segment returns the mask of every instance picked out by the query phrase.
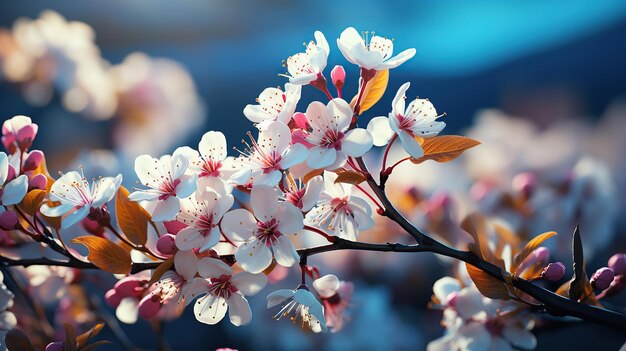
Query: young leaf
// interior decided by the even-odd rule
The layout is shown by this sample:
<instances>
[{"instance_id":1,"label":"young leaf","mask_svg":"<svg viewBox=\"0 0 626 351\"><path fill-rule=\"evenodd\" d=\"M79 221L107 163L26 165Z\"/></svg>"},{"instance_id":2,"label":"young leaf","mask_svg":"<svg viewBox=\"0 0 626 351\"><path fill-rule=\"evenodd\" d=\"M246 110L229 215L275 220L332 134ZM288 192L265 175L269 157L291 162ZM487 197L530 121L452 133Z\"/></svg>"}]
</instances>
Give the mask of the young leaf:
<instances>
[{"instance_id":1,"label":"young leaf","mask_svg":"<svg viewBox=\"0 0 626 351\"><path fill-rule=\"evenodd\" d=\"M488 242L488 236L485 218L481 215L477 213L469 214L462 222L460 227L473 237L474 243L469 245L469 250L479 257L490 263L496 265L502 269L505 268L503 260L496 257L489 247Z\"/></svg>"},{"instance_id":2,"label":"young leaf","mask_svg":"<svg viewBox=\"0 0 626 351\"><path fill-rule=\"evenodd\" d=\"M570 299L575 300L579 300L583 294L584 290L584 282L588 281L585 271L583 250L582 243L578 226L577 225L573 234L572 248L573 256L573 264L574 274L570 283L568 294Z\"/></svg>"},{"instance_id":3,"label":"young leaf","mask_svg":"<svg viewBox=\"0 0 626 351\"><path fill-rule=\"evenodd\" d=\"M442 163L451 161L459 157L464 151L480 144L480 142L470 138L454 135L448 135L444 136L438 136L430 138L426 138L422 144L422 147L424 151L424 155L418 159L410 159L415 164L419 164L428 160L431 160Z\"/></svg>"},{"instance_id":4,"label":"young leaf","mask_svg":"<svg viewBox=\"0 0 626 351\"><path fill-rule=\"evenodd\" d=\"M335 183L346 183L356 185L366 180L366 178L362 173L348 170L349 171L345 171L338 173L338 177L335 179Z\"/></svg>"},{"instance_id":5,"label":"young leaf","mask_svg":"<svg viewBox=\"0 0 626 351\"><path fill-rule=\"evenodd\" d=\"M65 332L65 339L63 343L63 350L66 351L77 351L78 347L75 340L75 332L74 328L71 324L67 323L64 324Z\"/></svg>"},{"instance_id":6,"label":"young leaf","mask_svg":"<svg viewBox=\"0 0 626 351\"><path fill-rule=\"evenodd\" d=\"M121 185L116 196L115 205L117 222L122 231L129 241L134 244L142 246L146 244L147 238L147 228L150 217L139 203L128 199L129 191Z\"/></svg>"},{"instance_id":7,"label":"young leaf","mask_svg":"<svg viewBox=\"0 0 626 351\"><path fill-rule=\"evenodd\" d=\"M28 214L32 216L37 212L40 206L44 200L46 195L46 191L39 189L35 189L28 192L24 197L20 205L23 210Z\"/></svg>"},{"instance_id":8,"label":"young leaf","mask_svg":"<svg viewBox=\"0 0 626 351\"><path fill-rule=\"evenodd\" d=\"M505 283L493 277L481 270L467 263L466 262L466 267L469 275L472 280L481 294L486 297L493 299L508 299L509 295L507 287Z\"/></svg>"},{"instance_id":9,"label":"young leaf","mask_svg":"<svg viewBox=\"0 0 626 351\"><path fill-rule=\"evenodd\" d=\"M98 335L105 325L104 323L99 323L86 332L76 337L76 341L78 345L79 348L85 346L89 343L90 339Z\"/></svg>"},{"instance_id":10,"label":"young leaf","mask_svg":"<svg viewBox=\"0 0 626 351\"><path fill-rule=\"evenodd\" d=\"M515 258L512 267L512 271L515 273L517 269L523 261L527 258L530 253L536 249L546 240L556 235L558 233L551 231L539 235L535 237L527 243L523 249Z\"/></svg>"},{"instance_id":11,"label":"young leaf","mask_svg":"<svg viewBox=\"0 0 626 351\"><path fill-rule=\"evenodd\" d=\"M150 286L161 278L163 274L169 270L172 266L174 262L174 257L172 257L162 262L154 271L148 283L148 286Z\"/></svg>"},{"instance_id":12,"label":"young leaf","mask_svg":"<svg viewBox=\"0 0 626 351\"><path fill-rule=\"evenodd\" d=\"M131 262L130 252L116 244L104 238L93 236L82 236L73 239L72 243L79 243L84 245L88 248L89 252L87 259L99 268L110 273L121 274L125 274L129 272L131 268L132 260Z\"/></svg>"},{"instance_id":13,"label":"young leaf","mask_svg":"<svg viewBox=\"0 0 626 351\"><path fill-rule=\"evenodd\" d=\"M5 345L9 351L33 351L35 350L31 343L29 339L24 333L17 329L10 329L6 334L4 340Z\"/></svg>"},{"instance_id":14,"label":"young leaf","mask_svg":"<svg viewBox=\"0 0 626 351\"><path fill-rule=\"evenodd\" d=\"M389 80L389 70L385 70L383 71L378 71L375 75L367 84L364 90L360 106L359 115L369 109L379 101L383 95L387 87ZM358 94L351 100L350 106L354 109L358 95Z\"/></svg>"}]
</instances>

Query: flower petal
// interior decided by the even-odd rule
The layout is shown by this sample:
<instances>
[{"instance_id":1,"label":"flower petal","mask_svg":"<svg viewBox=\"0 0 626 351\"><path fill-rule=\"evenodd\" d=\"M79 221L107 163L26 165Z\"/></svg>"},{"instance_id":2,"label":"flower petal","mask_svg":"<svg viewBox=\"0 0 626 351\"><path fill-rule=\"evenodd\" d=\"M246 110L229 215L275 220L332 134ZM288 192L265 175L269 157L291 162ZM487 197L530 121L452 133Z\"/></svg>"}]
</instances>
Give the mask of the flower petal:
<instances>
[{"instance_id":1,"label":"flower petal","mask_svg":"<svg viewBox=\"0 0 626 351\"><path fill-rule=\"evenodd\" d=\"M342 141L342 151L347 155L355 157L359 157L365 154L372 147L373 143L372 137L368 131L362 128L356 128L349 131L344 137Z\"/></svg>"},{"instance_id":2,"label":"flower petal","mask_svg":"<svg viewBox=\"0 0 626 351\"><path fill-rule=\"evenodd\" d=\"M247 296L255 295L265 287L267 283L267 276L264 274L253 274L246 272L240 272L231 278L231 283L237 287L240 292Z\"/></svg>"},{"instance_id":3,"label":"flower petal","mask_svg":"<svg viewBox=\"0 0 626 351\"><path fill-rule=\"evenodd\" d=\"M398 136L405 150L412 157L416 159L422 157L424 153L423 149L418 141L414 137L403 130L398 131Z\"/></svg>"},{"instance_id":4,"label":"flower petal","mask_svg":"<svg viewBox=\"0 0 626 351\"><path fill-rule=\"evenodd\" d=\"M252 188L250 199L250 204L256 218L262 221L266 221L273 217L278 207L278 195L276 191L273 187L265 185L257 185Z\"/></svg>"},{"instance_id":5,"label":"flower petal","mask_svg":"<svg viewBox=\"0 0 626 351\"><path fill-rule=\"evenodd\" d=\"M222 261L218 259L209 257L204 257L198 261L197 266L198 273L205 278L217 278L223 275L232 275L233 273L232 268L228 265Z\"/></svg>"},{"instance_id":6,"label":"flower petal","mask_svg":"<svg viewBox=\"0 0 626 351\"><path fill-rule=\"evenodd\" d=\"M266 299L267 299L267 307L268 309L276 306L282 303L293 296L295 292L294 290L288 289L280 289L278 290L273 292L268 295Z\"/></svg>"},{"instance_id":7,"label":"flower petal","mask_svg":"<svg viewBox=\"0 0 626 351\"><path fill-rule=\"evenodd\" d=\"M303 219L302 212L296 207L292 204L287 202L281 202L278 206L276 213L274 217L278 222L278 230L284 235L289 235L295 233L303 228Z\"/></svg>"},{"instance_id":8,"label":"flower petal","mask_svg":"<svg viewBox=\"0 0 626 351\"><path fill-rule=\"evenodd\" d=\"M294 246L288 238L281 234L276 240L272 246L273 251L276 262L282 266L287 267L291 267L299 261L299 256Z\"/></svg>"},{"instance_id":9,"label":"flower petal","mask_svg":"<svg viewBox=\"0 0 626 351\"><path fill-rule=\"evenodd\" d=\"M20 176L6 184L4 187L2 197L2 204L5 206L12 205L20 203L26 194L28 190L28 177L25 175L20 175Z\"/></svg>"},{"instance_id":10,"label":"flower petal","mask_svg":"<svg viewBox=\"0 0 626 351\"><path fill-rule=\"evenodd\" d=\"M224 215L221 222L221 226L224 234L230 239L236 241L245 241L252 236L253 233L257 228L256 220L250 212L244 209L234 209Z\"/></svg>"},{"instance_id":11,"label":"flower petal","mask_svg":"<svg viewBox=\"0 0 626 351\"><path fill-rule=\"evenodd\" d=\"M152 213L152 221L166 221L174 219L180 208L180 201L177 197L171 196L164 201L159 201L156 203Z\"/></svg>"},{"instance_id":12,"label":"flower petal","mask_svg":"<svg viewBox=\"0 0 626 351\"><path fill-rule=\"evenodd\" d=\"M367 131L372 135L373 145L380 147L381 146L387 145L395 133L391 128L387 117L382 116L380 117L376 117L370 120L367 127Z\"/></svg>"},{"instance_id":13,"label":"flower petal","mask_svg":"<svg viewBox=\"0 0 626 351\"><path fill-rule=\"evenodd\" d=\"M197 272L198 263L198 259L195 253L191 250L183 251L185 250L179 250L174 257L174 263L176 270L176 272L188 281L194 278Z\"/></svg>"},{"instance_id":14,"label":"flower petal","mask_svg":"<svg viewBox=\"0 0 626 351\"><path fill-rule=\"evenodd\" d=\"M88 206L84 206L69 214L69 215L62 219L62 229L68 228L86 218L89 213L90 209Z\"/></svg>"},{"instance_id":15,"label":"flower petal","mask_svg":"<svg viewBox=\"0 0 626 351\"><path fill-rule=\"evenodd\" d=\"M183 229L179 231L175 238L175 242L176 246L179 250L190 250L199 248L205 241L205 237L200 233L200 229L192 226Z\"/></svg>"},{"instance_id":16,"label":"flower petal","mask_svg":"<svg viewBox=\"0 0 626 351\"><path fill-rule=\"evenodd\" d=\"M241 326L249 324L252 318L252 313L248 301L241 294L235 293L230 296L228 300L229 312L229 318L232 324L236 326Z\"/></svg>"},{"instance_id":17,"label":"flower petal","mask_svg":"<svg viewBox=\"0 0 626 351\"><path fill-rule=\"evenodd\" d=\"M224 134L218 131L210 131L204 134L198 146L199 152L205 160L210 158L214 160L221 161L225 159L227 155L227 142Z\"/></svg>"},{"instance_id":18,"label":"flower petal","mask_svg":"<svg viewBox=\"0 0 626 351\"><path fill-rule=\"evenodd\" d=\"M340 282L338 278L334 275L328 274L313 281L313 286L318 293L322 298L329 298L335 295L340 286Z\"/></svg>"},{"instance_id":19,"label":"flower petal","mask_svg":"<svg viewBox=\"0 0 626 351\"><path fill-rule=\"evenodd\" d=\"M212 325L216 324L223 319L228 309L227 301L222 297L210 293L198 299L198 300L194 305L194 313L198 321L207 324Z\"/></svg>"},{"instance_id":20,"label":"flower petal","mask_svg":"<svg viewBox=\"0 0 626 351\"><path fill-rule=\"evenodd\" d=\"M259 273L266 269L272 263L272 253L269 247L255 237L252 237L251 239L239 246L235 254L236 259L244 270L251 273Z\"/></svg>"}]
</instances>

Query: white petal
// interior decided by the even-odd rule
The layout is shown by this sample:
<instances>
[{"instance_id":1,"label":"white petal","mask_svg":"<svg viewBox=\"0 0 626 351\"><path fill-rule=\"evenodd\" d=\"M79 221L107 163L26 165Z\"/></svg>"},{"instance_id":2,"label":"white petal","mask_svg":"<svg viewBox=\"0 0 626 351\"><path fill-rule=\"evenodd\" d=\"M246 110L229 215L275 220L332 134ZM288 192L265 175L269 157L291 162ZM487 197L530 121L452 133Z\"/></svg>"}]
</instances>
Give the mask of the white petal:
<instances>
[{"instance_id":1,"label":"white petal","mask_svg":"<svg viewBox=\"0 0 626 351\"><path fill-rule=\"evenodd\" d=\"M401 129L398 133L398 136L405 150L410 156L414 158L418 158L423 157L424 153L423 149L419 143L415 138Z\"/></svg>"},{"instance_id":2,"label":"white petal","mask_svg":"<svg viewBox=\"0 0 626 351\"><path fill-rule=\"evenodd\" d=\"M438 300L443 304L445 304L449 295L454 292L458 292L461 288L459 281L457 279L450 277L443 277L435 282L433 286L433 291Z\"/></svg>"},{"instance_id":3,"label":"white petal","mask_svg":"<svg viewBox=\"0 0 626 351\"><path fill-rule=\"evenodd\" d=\"M373 145L380 147L381 146L387 145L395 133L391 128L387 117L382 116L380 117L376 117L370 120L367 127L367 131L371 134L373 141Z\"/></svg>"},{"instance_id":4,"label":"white petal","mask_svg":"<svg viewBox=\"0 0 626 351\"><path fill-rule=\"evenodd\" d=\"M201 233L199 229L192 226L181 229L176 235L175 240L176 245L179 250L190 250L199 248L204 242L205 238Z\"/></svg>"},{"instance_id":5,"label":"white petal","mask_svg":"<svg viewBox=\"0 0 626 351\"><path fill-rule=\"evenodd\" d=\"M266 299L267 299L267 307L268 309L276 306L282 303L293 296L295 292L294 290L288 289L280 289L278 290L273 292L268 295Z\"/></svg>"},{"instance_id":6,"label":"white petal","mask_svg":"<svg viewBox=\"0 0 626 351\"><path fill-rule=\"evenodd\" d=\"M136 191L130 194L129 196L129 200L134 201L156 201L161 195L161 193L154 191L143 191L139 190L141 191Z\"/></svg>"},{"instance_id":7,"label":"white petal","mask_svg":"<svg viewBox=\"0 0 626 351\"><path fill-rule=\"evenodd\" d=\"M248 296L255 295L265 287L267 283L267 278L265 274L253 274L246 272L240 272L231 279L231 283L237 287L240 292L244 295Z\"/></svg>"},{"instance_id":8,"label":"white petal","mask_svg":"<svg viewBox=\"0 0 626 351\"><path fill-rule=\"evenodd\" d=\"M138 302L140 301L135 298L127 297L122 299L120 303L116 309L116 317L122 322L128 324L132 324L136 323L138 315Z\"/></svg>"},{"instance_id":9,"label":"white petal","mask_svg":"<svg viewBox=\"0 0 626 351\"><path fill-rule=\"evenodd\" d=\"M319 169L324 168L334 163L337 157L337 151L334 149L329 149L316 146L310 149L309 150L309 156L307 160L307 165L314 169Z\"/></svg>"},{"instance_id":10,"label":"white petal","mask_svg":"<svg viewBox=\"0 0 626 351\"><path fill-rule=\"evenodd\" d=\"M291 145L285 154L280 161L280 165L282 169L287 169L292 167L305 161L308 155L308 149L304 145L300 144Z\"/></svg>"},{"instance_id":11,"label":"white petal","mask_svg":"<svg viewBox=\"0 0 626 351\"><path fill-rule=\"evenodd\" d=\"M21 175L4 186L4 190L2 196L2 204L6 206L20 203L26 194L28 190L28 177L25 175Z\"/></svg>"},{"instance_id":12,"label":"white petal","mask_svg":"<svg viewBox=\"0 0 626 351\"><path fill-rule=\"evenodd\" d=\"M223 319L228 309L227 301L222 297L217 296L211 293L210 293L198 299L198 300L194 305L194 313L198 321L211 325L216 324Z\"/></svg>"},{"instance_id":13,"label":"white petal","mask_svg":"<svg viewBox=\"0 0 626 351\"><path fill-rule=\"evenodd\" d=\"M259 273L266 269L272 263L272 253L269 247L260 241L255 237L252 238L240 246L235 253L235 257L243 269L251 273Z\"/></svg>"},{"instance_id":14,"label":"white petal","mask_svg":"<svg viewBox=\"0 0 626 351\"><path fill-rule=\"evenodd\" d=\"M252 313L249 305L247 300L241 295L237 293L233 293L228 300L229 310L229 318L232 324L236 326L241 326L249 324L252 318Z\"/></svg>"},{"instance_id":15,"label":"white petal","mask_svg":"<svg viewBox=\"0 0 626 351\"><path fill-rule=\"evenodd\" d=\"M217 278L223 275L232 275L233 273L232 268L222 261L221 260L209 257L205 257L198 261L197 266L198 272L202 277L207 278Z\"/></svg>"},{"instance_id":16,"label":"white petal","mask_svg":"<svg viewBox=\"0 0 626 351\"><path fill-rule=\"evenodd\" d=\"M0 152L0 184L5 184L3 183L7 180L8 174L9 160L7 155L3 152Z\"/></svg>"},{"instance_id":17,"label":"white petal","mask_svg":"<svg viewBox=\"0 0 626 351\"><path fill-rule=\"evenodd\" d=\"M310 179L306 186L305 193L302 198L302 211L305 212L309 211L316 204L323 189L324 184L322 176L318 175Z\"/></svg>"},{"instance_id":18,"label":"white petal","mask_svg":"<svg viewBox=\"0 0 626 351\"><path fill-rule=\"evenodd\" d=\"M273 251L276 262L282 266L287 267L291 267L299 261L299 256L295 248L289 239L283 235L280 235L276 240L272 246Z\"/></svg>"},{"instance_id":19,"label":"white petal","mask_svg":"<svg viewBox=\"0 0 626 351\"><path fill-rule=\"evenodd\" d=\"M155 167L157 167L158 160L153 158L149 155L139 155L135 160L134 170L137 175L141 184L146 186L150 186L157 175L155 171Z\"/></svg>"},{"instance_id":20,"label":"white petal","mask_svg":"<svg viewBox=\"0 0 626 351\"><path fill-rule=\"evenodd\" d=\"M265 129L260 130L258 139L258 143L260 147L269 152L273 151L281 155L287 148L291 140L291 133L289 128L286 124L276 121L264 125Z\"/></svg>"},{"instance_id":21,"label":"white petal","mask_svg":"<svg viewBox=\"0 0 626 351\"><path fill-rule=\"evenodd\" d=\"M257 228L256 220L250 212L244 209L235 209L225 214L222 219L221 224L222 229L225 235L232 240L237 241L246 241L253 233Z\"/></svg>"},{"instance_id":22,"label":"white petal","mask_svg":"<svg viewBox=\"0 0 626 351\"><path fill-rule=\"evenodd\" d=\"M50 207L46 204L43 204L40 209L40 212L44 215L48 217L58 217L63 215L74 208L73 205L69 204L62 204L58 206L54 207Z\"/></svg>"},{"instance_id":23,"label":"white petal","mask_svg":"<svg viewBox=\"0 0 626 351\"><path fill-rule=\"evenodd\" d=\"M395 68L412 58L416 53L416 49L412 48L410 49L405 50L394 57L391 58L384 62L380 68L381 70Z\"/></svg>"},{"instance_id":24,"label":"white petal","mask_svg":"<svg viewBox=\"0 0 626 351\"><path fill-rule=\"evenodd\" d=\"M281 202L278 206L275 216L278 222L278 229L282 234L287 235L293 234L302 229L303 227L303 219L302 212L296 207L292 204L287 202Z\"/></svg>"},{"instance_id":25,"label":"white petal","mask_svg":"<svg viewBox=\"0 0 626 351\"><path fill-rule=\"evenodd\" d=\"M188 281L193 279L197 272L198 259L195 253L191 250L185 251L179 250L175 255L174 259L174 263L176 270L176 272Z\"/></svg>"},{"instance_id":26,"label":"white petal","mask_svg":"<svg viewBox=\"0 0 626 351\"><path fill-rule=\"evenodd\" d=\"M99 180L94 181L99 182L97 190L94 194L93 199L92 207L98 208L108 202L112 200L116 193L121 182L121 175L115 178L111 177L106 177Z\"/></svg>"},{"instance_id":27,"label":"white petal","mask_svg":"<svg viewBox=\"0 0 626 351\"><path fill-rule=\"evenodd\" d=\"M275 214L278 206L278 195L276 191L273 187L264 185L255 185L251 191L250 202L252 209L256 218L263 221L268 220Z\"/></svg>"},{"instance_id":28,"label":"white petal","mask_svg":"<svg viewBox=\"0 0 626 351\"><path fill-rule=\"evenodd\" d=\"M69 214L69 215L62 219L62 228L64 229L70 227L75 224L86 218L90 211L90 209L88 206L84 206Z\"/></svg>"},{"instance_id":29,"label":"white petal","mask_svg":"<svg viewBox=\"0 0 626 351\"><path fill-rule=\"evenodd\" d=\"M345 131L349 126L352 121L353 111L349 104L345 100L338 98L336 98L327 103L328 115L332 120L335 130L340 131Z\"/></svg>"},{"instance_id":30,"label":"white petal","mask_svg":"<svg viewBox=\"0 0 626 351\"><path fill-rule=\"evenodd\" d=\"M503 331L503 336L509 341L516 347L527 350L531 350L535 349L537 345L537 341L535 336L529 331L525 329L521 328L517 326L512 325L510 326L506 326Z\"/></svg>"},{"instance_id":31,"label":"white petal","mask_svg":"<svg viewBox=\"0 0 626 351\"><path fill-rule=\"evenodd\" d=\"M335 295L340 286L340 282L338 278L334 275L328 274L313 281L313 286L318 293L322 298L329 298Z\"/></svg>"},{"instance_id":32,"label":"white petal","mask_svg":"<svg viewBox=\"0 0 626 351\"><path fill-rule=\"evenodd\" d=\"M166 221L174 219L180 208L180 201L177 197L171 196L163 201L158 201L153 209L152 218L153 221Z\"/></svg>"},{"instance_id":33,"label":"white petal","mask_svg":"<svg viewBox=\"0 0 626 351\"><path fill-rule=\"evenodd\" d=\"M392 110L390 118L390 123L393 130L397 132L397 127L398 129L397 123L394 127L394 120L397 120L397 115L404 115L405 111L405 103L406 91L410 88L410 83L406 82L399 88L392 102Z\"/></svg>"},{"instance_id":34,"label":"white petal","mask_svg":"<svg viewBox=\"0 0 626 351\"><path fill-rule=\"evenodd\" d=\"M197 186L197 175L189 176L185 175L180 177L180 182L176 188L176 196L179 198L186 198L192 195L195 190L196 190Z\"/></svg>"},{"instance_id":35,"label":"white petal","mask_svg":"<svg viewBox=\"0 0 626 351\"><path fill-rule=\"evenodd\" d=\"M227 155L227 144L226 139L223 133L216 131L210 131L204 134L198 146L199 152L205 159L209 158L211 159L220 161L225 159Z\"/></svg>"},{"instance_id":36,"label":"white petal","mask_svg":"<svg viewBox=\"0 0 626 351\"><path fill-rule=\"evenodd\" d=\"M359 157L365 154L372 146L373 141L372 137L368 131L362 128L356 128L349 131L344 137L342 141L342 151L347 155L355 157Z\"/></svg>"},{"instance_id":37,"label":"white petal","mask_svg":"<svg viewBox=\"0 0 626 351\"><path fill-rule=\"evenodd\" d=\"M166 157L170 155L161 156L161 162L164 162L164 168L171 167L172 173L172 179L178 179L183 175L187 169L188 165L188 160L185 156L180 154L177 154L170 157ZM163 159L169 159L170 164L165 163ZM190 196L188 195L183 197Z\"/></svg>"}]
</instances>

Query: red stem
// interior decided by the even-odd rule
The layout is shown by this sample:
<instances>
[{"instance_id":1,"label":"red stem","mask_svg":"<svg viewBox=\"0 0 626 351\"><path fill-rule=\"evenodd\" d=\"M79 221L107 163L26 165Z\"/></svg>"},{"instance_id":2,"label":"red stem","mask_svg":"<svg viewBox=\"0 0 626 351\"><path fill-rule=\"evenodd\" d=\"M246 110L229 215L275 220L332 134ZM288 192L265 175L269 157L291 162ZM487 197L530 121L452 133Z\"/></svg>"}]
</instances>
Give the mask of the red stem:
<instances>
[{"instance_id":1,"label":"red stem","mask_svg":"<svg viewBox=\"0 0 626 351\"><path fill-rule=\"evenodd\" d=\"M397 138L397 134L394 134L394 135L387 146L384 153L381 170L385 171L386 170L386 166L388 155L393 143L394 143Z\"/></svg>"},{"instance_id":2,"label":"red stem","mask_svg":"<svg viewBox=\"0 0 626 351\"><path fill-rule=\"evenodd\" d=\"M373 201L378 208L379 212L384 212L384 209L380 203L370 194L367 191L357 184L354 186L357 188L363 193L372 201Z\"/></svg>"}]
</instances>

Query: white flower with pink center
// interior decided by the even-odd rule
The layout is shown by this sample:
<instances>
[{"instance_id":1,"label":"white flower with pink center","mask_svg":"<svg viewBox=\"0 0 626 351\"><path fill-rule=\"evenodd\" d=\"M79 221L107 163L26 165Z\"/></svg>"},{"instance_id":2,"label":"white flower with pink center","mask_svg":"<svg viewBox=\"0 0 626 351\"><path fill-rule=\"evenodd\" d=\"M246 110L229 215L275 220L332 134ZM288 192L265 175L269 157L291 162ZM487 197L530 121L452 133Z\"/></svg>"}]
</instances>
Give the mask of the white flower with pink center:
<instances>
[{"instance_id":1,"label":"white flower with pink center","mask_svg":"<svg viewBox=\"0 0 626 351\"><path fill-rule=\"evenodd\" d=\"M62 202L59 206L50 207L46 204L42 205L40 210L43 215L50 217L59 217L68 214L62 221L62 228L67 228L81 221L85 218L92 212L103 208L106 209L106 204L113 199L122 181L122 174L115 177L106 177L98 179L93 179L91 186L83 174L81 169L81 173L74 171L66 173L53 183L50 192L50 200Z\"/></svg>"},{"instance_id":2,"label":"white flower with pink center","mask_svg":"<svg viewBox=\"0 0 626 351\"><path fill-rule=\"evenodd\" d=\"M324 308L324 313L326 324L332 332L337 332L342 328L346 319L346 311L350 305L354 287L352 283L341 281L334 275L330 274L321 277L313 281L312 285L320 297Z\"/></svg>"},{"instance_id":3,"label":"white flower with pink center","mask_svg":"<svg viewBox=\"0 0 626 351\"><path fill-rule=\"evenodd\" d=\"M289 75L286 75L292 84L301 85L309 84L321 77L323 71L327 64L328 55L330 51L328 43L324 35L319 31L315 31L314 36L316 42L312 41L309 42L304 53L298 53L289 57L286 61L287 68Z\"/></svg>"},{"instance_id":4,"label":"white flower with pink center","mask_svg":"<svg viewBox=\"0 0 626 351\"><path fill-rule=\"evenodd\" d=\"M307 122L309 126L308 130L303 131L306 142L312 145L307 161L308 166L315 169L324 168L335 169L345 164L348 156L359 157L366 153L372 147L372 138L369 132L362 128L349 129L353 116L352 108L345 100L336 98L332 100L326 105L317 101L311 103L305 113Z\"/></svg>"},{"instance_id":5,"label":"white flower with pink center","mask_svg":"<svg viewBox=\"0 0 626 351\"><path fill-rule=\"evenodd\" d=\"M294 290L286 289L278 290L267 296L267 309L280 305L280 310L274 315L274 319L279 320L286 317L295 324L299 326L301 329L311 331L315 333L326 332L327 328L324 317L324 310L322 306L305 285L301 285Z\"/></svg>"},{"instance_id":6,"label":"white flower with pink center","mask_svg":"<svg viewBox=\"0 0 626 351\"><path fill-rule=\"evenodd\" d=\"M318 175L310 179L307 183L299 182L293 184L291 189L284 193L284 200L291 203L303 212L308 212L317 202L324 185L322 176Z\"/></svg>"},{"instance_id":7,"label":"white flower with pink center","mask_svg":"<svg viewBox=\"0 0 626 351\"><path fill-rule=\"evenodd\" d=\"M291 132L288 126L280 122L271 122L264 125L263 129L259 130L258 142L251 137L251 143L237 160L241 169L231 176L230 180L236 184L243 185L250 182L256 185L261 184L273 186L277 185L282 178L282 171L305 161L308 153L307 148L301 144L291 144Z\"/></svg>"},{"instance_id":8,"label":"white flower with pink center","mask_svg":"<svg viewBox=\"0 0 626 351\"><path fill-rule=\"evenodd\" d=\"M352 185L341 183L334 183L338 175L332 172L324 172L324 189L316 206L311 209L307 214L305 218L305 223L312 226L329 232L338 237L353 241L357 239L359 231L370 229L374 224L372 216L372 210L368 202L359 196L352 194Z\"/></svg>"},{"instance_id":9,"label":"white flower with pink center","mask_svg":"<svg viewBox=\"0 0 626 351\"><path fill-rule=\"evenodd\" d=\"M396 133L405 150L414 158L418 158L423 156L424 152L416 137L431 137L436 135L444 129L446 123L435 120L444 115L438 115L432 103L427 99L414 99L405 110L405 102L406 98L405 94L411 84L407 82L401 86L392 102L392 109L388 118L384 117L375 117L369 123L367 129L373 135L374 145L378 146L382 146L387 144Z\"/></svg>"},{"instance_id":10,"label":"white flower with pink center","mask_svg":"<svg viewBox=\"0 0 626 351\"><path fill-rule=\"evenodd\" d=\"M188 165L187 159L183 155L177 154L172 156L168 155L164 155L159 160L148 155L142 155L136 158L135 163L135 171L141 184L149 188L145 190L137 190L130 195L129 199L133 201L141 201L142 206L151 214L154 221L165 221L173 219L180 209L180 200L189 197L196 189L196 175L185 175Z\"/></svg>"},{"instance_id":11,"label":"white flower with pink center","mask_svg":"<svg viewBox=\"0 0 626 351\"><path fill-rule=\"evenodd\" d=\"M352 26L343 31L337 40L337 44L344 57L350 62L368 70L385 70L395 68L408 60L414 56L416 52L415 48L408 49L393 57L393 41L376 35L373 31L370 38L369 32L364 32L363 35L358 33Z\"/></svg>"},{"instance_id":12,"label":"white flower with pink center","mask_svg":"<svg viewBox=\"0 0 626 351\"><path fill-rule=\"evenodd\" d=\"M294 246L287 236L295 234L303 228L303 221L302 212L290 202L280 202L276 190L270 186L255 185L251 191L250 202L253 213L243 209L236 209L227 213L222 220L223 233L234 241L245 241L235 252L235 257L244 270L253 273L259 273L269 267L274 257L279 265L290 267L299 261L299 256Z\"/></svg>"},{"instance_id":13,"label":"white flower with pink center","mask_svg":"<svg viewBox=\"0 0 626 351\"><path fill-rule=\"evenodd\" d=\"M301 95L301 86L288 83L285 83L285 92L278 88L267 88L261 93L257 99L258 105L247 105L243 111L244 115L252 122L256 124L260 124L259 128L263 128L262 124L274 121L279 121L287 125L291 119Z\"/></svg>"},{"instance_id":14,"label":"white flower with pink center","mask_svg":"<svg viewBox=\"0 0 626 351\"><path fill-rule=\"evenodd\" d=\"M201 288L197 290L201 296L194 305L194 313L198 321L211 325L215 324L222 320L228 310L231 323L236 326L248 325L252 318L250 306L245 296L255 295L267 285L267 277L263 274L252 274L244 271L234 275L232 268L220 260L212 258L203 258L198 263L198 273L203 277L194 279Z\"/></svg>"},{"instance_id":15,"label":"white flower with pink center","mask_svg":"<svg viewBox=\"0 0 626 351\"><path fill-rule=\"evenodd\" d=\"M232 207L234 200L233 195L210 188L202 192L198 191L192 196L186 199L181 200L181 208L176 216L176 220L188 226L178 232L176 236L175 242L178 249L183 250L199 249L200 251L204 251L214 246L219 242L221 235L219 224L224 214Z\"/></svg>"},{"instance_id":16,"label":"white flower with pink center","mask_svg":"<svg viewBox=\"0 0 626 351\"><path fill-rule=\"evenodd\" d=\"M231 168L226 166L229 160L227 157L227 144L226 139L223 133L215 131L209 131L204 134L198 145L198 151L186 146L177 148L172 155L183 155L188 161L188 173L196 174L201 182L204 178L217 177L215 178L227 179L231 174Z\"/></svg>"}]
</instances>

